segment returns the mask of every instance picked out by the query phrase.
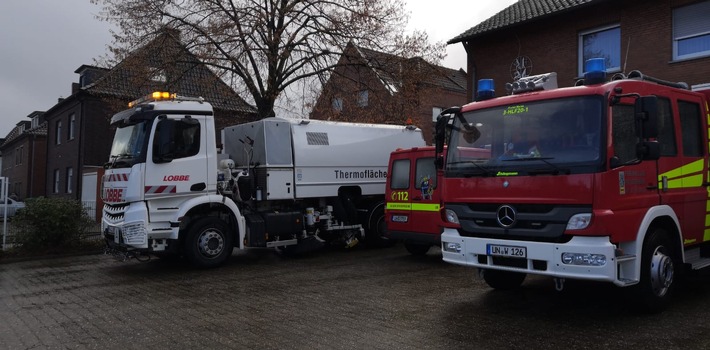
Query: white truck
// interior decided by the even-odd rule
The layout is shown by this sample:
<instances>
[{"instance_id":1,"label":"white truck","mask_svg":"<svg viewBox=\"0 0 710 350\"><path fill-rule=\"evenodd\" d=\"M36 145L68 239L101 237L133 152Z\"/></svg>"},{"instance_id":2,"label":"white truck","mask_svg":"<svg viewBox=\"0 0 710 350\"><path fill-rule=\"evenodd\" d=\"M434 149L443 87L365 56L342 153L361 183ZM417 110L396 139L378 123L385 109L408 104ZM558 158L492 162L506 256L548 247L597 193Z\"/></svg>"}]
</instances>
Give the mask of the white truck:
<instances>
[{"instance_id":1,"label":"white truck","mask_svg":"<svg viewBox=\"0 0 710 350\"><path fill-rule=\"evenodd\" d=\"M184 256L193 264L200 267L213 267L226 262L234 248L273 247L294 253L313 250L325 244L352 247L364 238L367 243L379 244L384 238L384 194L389 153L397 148L424 146L421 130L412 126L379 125L292 119L270 118L225 128L221 133L221 153L218 149L212 107L200 98L181 97L170 93L154 93L130 104L130 108L113 116L111 123L117 129L102 181L103 214L102 229L108 252L124 258L148 256Z\"/></svg>"}]
</instances>

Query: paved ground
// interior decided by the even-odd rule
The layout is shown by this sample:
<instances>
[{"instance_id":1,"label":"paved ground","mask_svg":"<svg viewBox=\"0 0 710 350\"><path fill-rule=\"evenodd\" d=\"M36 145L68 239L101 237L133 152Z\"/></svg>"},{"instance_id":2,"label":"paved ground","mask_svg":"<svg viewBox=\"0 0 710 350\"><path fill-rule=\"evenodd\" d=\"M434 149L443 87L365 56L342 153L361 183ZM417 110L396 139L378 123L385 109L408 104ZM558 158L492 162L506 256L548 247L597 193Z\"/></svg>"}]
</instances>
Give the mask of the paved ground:
<instances>
[{"instance_id":1,"label":"paved ground","mask_svg":"<svg viewBox=\"0 0 710 350\"><path fill-rule=\"evenodd\" d=\"M107 256L97 255L0 264L0 349L206 349L223 348L290 349L546 349L550 348L583 349L710 349L710 323L706 316L710 306L710 282L705 278L684 285L671 309L661 315L640 315L631 309L622 291L605 285L568 282L568 289L561 293L555 292L551 280L529 277L520 291L492 292L482 281L473 278L474 270L443 263L435 251L422 258L410 257L401 246L379 250L327 251L304 258L286 258L270 250L237 251L226 266L211 270L195 270L181 263L153 260L147 263L132 261L120 263Z\"/></svg>"}]
</instances>

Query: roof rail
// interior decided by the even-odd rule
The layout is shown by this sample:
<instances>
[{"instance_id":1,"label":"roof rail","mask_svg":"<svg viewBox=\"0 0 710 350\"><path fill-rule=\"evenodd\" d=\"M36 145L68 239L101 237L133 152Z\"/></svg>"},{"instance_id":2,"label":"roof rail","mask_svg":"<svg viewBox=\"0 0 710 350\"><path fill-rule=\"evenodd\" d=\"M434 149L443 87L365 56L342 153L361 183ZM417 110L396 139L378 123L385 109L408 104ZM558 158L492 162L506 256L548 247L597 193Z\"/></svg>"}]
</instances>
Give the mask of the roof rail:
<instances>
[{"instance_id":1,"label":"roof rail","mask_svg":"<svg viewBox=\"0 0 710 350\"><path fill-rule=\"evenodd\" d=\"M629 73L627 77L629 79L635 79L649 81L662 85L682 89L689 90L688 84L684 82L676 82L676 83L663 80L644 75L640 71L634 70Z\"/></svg>"}]
</instances>

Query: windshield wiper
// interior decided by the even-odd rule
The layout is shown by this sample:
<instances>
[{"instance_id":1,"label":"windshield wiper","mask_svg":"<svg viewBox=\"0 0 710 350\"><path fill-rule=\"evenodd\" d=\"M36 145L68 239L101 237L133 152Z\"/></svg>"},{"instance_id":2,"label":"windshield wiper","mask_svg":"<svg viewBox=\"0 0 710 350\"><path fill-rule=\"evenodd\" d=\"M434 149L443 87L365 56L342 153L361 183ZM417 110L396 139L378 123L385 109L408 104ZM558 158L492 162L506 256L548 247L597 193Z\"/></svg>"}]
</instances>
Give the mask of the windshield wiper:
<instances>
[{"instance_id":1,"label":"windshield wiper","mask_svg":"<svg viewBox=\"0 0 710 350\"><path fill-rule=\"evenodd\" d=\"M112 155L110 157L110 161L105 163L104 164L104 168L108 168L109 167L113 168L120 167L130 167L131 163L122 159L131 159L135 157L131 154L123 153L124 154ZM123 160L118 160L121 159Z\"/></svg>"},{"instance_id":2,"label":"windshield wiper","mask_svg":"<svg viewBox=\"0 0 710 350\"><path fill-rule=\"evenodd\" d=\"M518 158L501 159L506 162L523 162L539 160L548 165L553 170L536 170L528 171L528 174L532 175L549 174L554 175L558 175L561 173L566 175L570 174L570 169L563 169L548 161L554 159L553 157L522 157Z\"/></svg>"},{"instance_id":3,"label":"windshield wiper","mask_svg":"<svg viewBox=\"0 0 710 350\"><path fill-rule=\"evenodd\" d=\"M452 165L459 164L471 164L475 166L478 169L482 171L484 176L493 176L495 173L489 169L479 164L474 161L459 161L461 162L456 162L448 163ZM470 177L471 176L475 176L471 174L464 174L464 176Z\"/></svg>"}]
</instances>

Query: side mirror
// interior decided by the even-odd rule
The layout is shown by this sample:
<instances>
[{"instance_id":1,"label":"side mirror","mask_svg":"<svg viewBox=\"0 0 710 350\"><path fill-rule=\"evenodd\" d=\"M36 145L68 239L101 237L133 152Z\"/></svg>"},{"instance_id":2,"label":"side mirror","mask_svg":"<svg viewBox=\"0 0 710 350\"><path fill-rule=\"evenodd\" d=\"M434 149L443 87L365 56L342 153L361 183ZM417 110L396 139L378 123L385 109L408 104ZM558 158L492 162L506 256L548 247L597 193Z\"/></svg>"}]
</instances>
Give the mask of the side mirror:
<instances>
[{"instance_id":1,"label":"side mirror","mask_svg":"<svg viewBox=\"0 0 710 350\"><path fill-rule=\"evenodd\" d=\"M654 139L658 137L658 100L656 96L645 96L637 99L635 103L635 113L637 122L640 127L639 128L641 135L639 135L641 139Z\"/></svg>"},{"instance_id":2,"label":"side mirror","mask_svg":"<svg viewBox=\"0 0 710 350\"><path fill-rule=\"evenodd\" d=\"M656 141L642 141L637 144L636 149L637 158L641 160L658 160L660 157L660 144Z\"/></svg>"}]
</instances>

